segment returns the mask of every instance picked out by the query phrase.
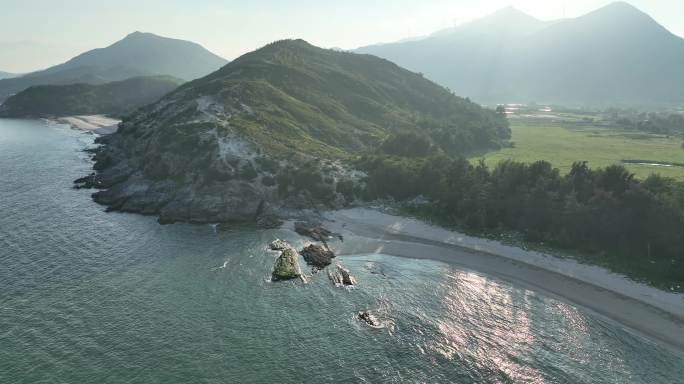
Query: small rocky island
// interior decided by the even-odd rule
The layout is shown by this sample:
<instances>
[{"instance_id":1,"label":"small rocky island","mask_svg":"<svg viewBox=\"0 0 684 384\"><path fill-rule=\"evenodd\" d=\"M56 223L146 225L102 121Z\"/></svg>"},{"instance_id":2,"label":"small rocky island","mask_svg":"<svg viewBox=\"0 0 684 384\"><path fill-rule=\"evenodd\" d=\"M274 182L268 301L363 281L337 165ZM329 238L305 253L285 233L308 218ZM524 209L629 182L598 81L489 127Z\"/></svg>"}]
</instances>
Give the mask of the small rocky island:
<instances>
[{"instance_id":1,"label":"small rocky island","mask_svg":"<svg viewBox=\"0 0 684 384\"><path fill-rule=\"evenodd\" d=\"M300 253L304 258L308 265L312 266L313 271L316 272L321 270L328 266L332 263L332 259L335 258L335 254L326 246L323 246L314 244L310 244L303 249Z\"/></svg>"},{"instance_id":2,"label":"small rocky island","mask_svg":"<svg viewBox=\"0 0 684 384\"><path fill-rule=\"evenodd\" d=\"M290 244L283 240L277 239L268 246L272 250L281 252L275 263L272 275L272 280L277 281L290 280L299 278L306 283L306 279L302 273L299 263L299 255L295 249Z\"/></svg>"}]
</instances>

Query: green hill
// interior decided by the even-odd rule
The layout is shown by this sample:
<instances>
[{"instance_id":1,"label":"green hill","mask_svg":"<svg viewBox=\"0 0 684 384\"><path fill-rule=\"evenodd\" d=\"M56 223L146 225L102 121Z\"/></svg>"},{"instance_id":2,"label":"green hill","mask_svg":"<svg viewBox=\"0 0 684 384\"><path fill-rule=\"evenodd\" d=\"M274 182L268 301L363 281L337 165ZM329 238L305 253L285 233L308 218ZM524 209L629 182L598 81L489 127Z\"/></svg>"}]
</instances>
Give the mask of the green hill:
<instances>
[{"instance_id":1,"label":"green hill","mask_svg":"<svg viewBox=\"0 0 684 384\"><path fill-rule=\"evenodd\" d=\"M434 151L458 155L499 146L511 136L507 121L495 113L454 95L447 90L386 60L372 56L320 49L300 40L278 41L245 55L208 76L185 84L158 102L139 111L123 122L118 132L107 139L108 144L97 157L101 186L111 188L96 195L97 200L118 209L161 214L165 220L218 221L253 215L262 201L277 206L296 205L304 201L333 201L340 182L346 181L348 170L343 162L359 155L378 151L384 141L394 137L416 137Z\"/></svg>"},{"instance_id":2,"label":"green hill","mask_svg":"<svg viewBox=\"0 0 684 384\"><path fill-rule=\"evenodd\" d=\"M81 83L90 84L100 84L128 79L133 77L162 75L171 76L187 81L204 76L216 70L226 63L225 59L215 55L196 43L163 37L148 33L135 32L108 47L91 50L73 58L65 63L40 71L30 73L15 78L0 80L0 101L31 86L40 85L60 85Z\"/></svg>"},{"instance_id":3,"label":"green hill","mask_svg":"<svg viewBox=\"0 0 684 384\"><path fill-rule=\"evenodd\" d=\"M156 101L179 86L183 81L167 76L155 76L153 77L138 77L125 80L98 85L82 84L33 86L9 98L0 107L0 117L43 117L98 114L122 116L132 112L138 108Z\"/></svg>"},{"instance_id":4,"label":"green hill","mask_svg":"<svg viewBox=\"0 0 684 384\"><path fill-rule=\"evenodd\" d=\"M455 153L495 147L508 136L508 128L503 119L473 103L453 95L447 90L415 74L374 56L353 54L317 48L301 40L289 40L275 43L240 58L207 77L182 87L171 99L179 97L194 99L210 96L223 107L237 112L231 120L231 125L259 145L276 151L283 150L313 151L318 155L328 156L340 152L356 153L373 148L391 132L407 130L420 130L431 135L445 151ZM237 101L250 107L253 113L242 113Z\"/></svg>"}]
</instances>

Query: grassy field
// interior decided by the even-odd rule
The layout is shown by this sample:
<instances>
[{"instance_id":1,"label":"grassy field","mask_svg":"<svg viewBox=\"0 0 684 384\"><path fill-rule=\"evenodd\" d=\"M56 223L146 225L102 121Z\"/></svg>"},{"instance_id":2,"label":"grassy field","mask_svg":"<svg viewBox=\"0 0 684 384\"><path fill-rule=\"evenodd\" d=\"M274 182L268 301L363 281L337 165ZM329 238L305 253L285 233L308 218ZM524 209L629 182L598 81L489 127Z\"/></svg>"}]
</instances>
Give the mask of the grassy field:
<instances>
[{"instance_id":1,"label":"grassy field","mask_svg":"<svg viewBox=\"0 0 684 384\"><path fill-rule=\"evenodd\" d=\"M484 158L488 166L492 167L502 160L509 159L526 162L533 162L537 160L547 160L566 174L574 161L587 161L591 168L603 167L613 164L622 164L622 160L646 160L656 162L684 164L684 151L682 147L683 139L656 135L623 131L591 124L581 124L571 121L555 121L539 118L512 118L511 122L513 147L473 157L472 162ZM667 167L651 165L625 164L625 166L639 178L644 178L652 173L656 173L684 181L684 167Z\"/></svg>"}]
</instances>

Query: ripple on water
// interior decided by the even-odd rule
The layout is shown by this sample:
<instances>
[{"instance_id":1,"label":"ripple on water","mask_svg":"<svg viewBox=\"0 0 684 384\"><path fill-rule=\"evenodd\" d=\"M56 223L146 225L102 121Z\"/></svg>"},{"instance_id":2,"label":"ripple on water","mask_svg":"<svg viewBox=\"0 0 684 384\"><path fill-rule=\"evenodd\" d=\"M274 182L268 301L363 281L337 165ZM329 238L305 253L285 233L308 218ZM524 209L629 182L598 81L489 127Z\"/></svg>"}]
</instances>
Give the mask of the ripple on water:
<instances>
[{"instance_id":1,"label":"ripple on water","mask_svg":"<svg viewBox=\"0 0 684 384\"><path fill-rule=\"evenodd\" d=\"M47 382L285 382L407 382L672 383L684 377L683 360L573 306L471 271L465 271L436 262L401 259L379 255L364 255L339 258L360 282L355 290L333 288L324 272L315 275L308 286L297 282L269 283L274 255L264 251L264 243L282 237L300 246L302 241L288 232L237 229L218 233L209 226L176 225L160 227L153 218L124 214L108 214L89 198L90 191L71 189L71 181L90 172L80 150L92 144L92 137L64 129L52 129L39 122L0 120L0 321L0 383ZM368 308L386 325L376 330L355 319L357 311Z\"/></svg>"}]
</instances>

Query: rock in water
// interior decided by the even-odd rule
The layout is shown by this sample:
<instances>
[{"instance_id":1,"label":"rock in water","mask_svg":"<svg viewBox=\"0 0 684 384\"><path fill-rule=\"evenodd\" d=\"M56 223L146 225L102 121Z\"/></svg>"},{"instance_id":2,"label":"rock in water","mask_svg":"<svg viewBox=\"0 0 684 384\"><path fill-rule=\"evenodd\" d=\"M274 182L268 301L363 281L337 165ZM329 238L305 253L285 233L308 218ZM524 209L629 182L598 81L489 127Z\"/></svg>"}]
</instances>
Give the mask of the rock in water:
<instances>
[{"instance_id":1,"label":"rock in water","mask_svg":"<svg viewBox=\"0 0 684 384\"><path fill-rule=\"evenodd\" d=\"M77 189L89 189L94 188L98 186L98 180L95 173L91 173L90 175L80 178L74 181L74 188Z\"/></svg>"},{"instance_id":2,"label":"rock in water","mask_svg":"<svg viewBox=\"0 0 684 384\"><path fill-rule=\"evenodd\" d=\"M301 269L299 265L297 251L293 248L289 247L282 251L274 266L274 269L272 275L272 280L275 281L288 280L302 277Z\"/></svg>"},{"instance_id":3,"label":"rock in water","mask_svg":"<svg viewBox=\"0 0 684 384\"><path fill-rule=\"evenodd\" d=\"M256 224L259 228L266 229L276 229L282 227L283 221L274 215L268 214L266 215L262 215L258 216L256 220Z\"/></svg>"},{"instance_id":4,"label":"rock in water","mask_svg":"<svg viewBox=\"0 0 684 384\"><path fill-rule=\"evenodd\" d=\"M341 274L342 278L342 283L346 286L356 285L356 279L351 275L349 270L345 268L340 265L337 265L337 269L340 274Z\"/></svg>"},{"instance_id":5,"label":"rock in water","mask_svg":"<svg viewBox=\"0 0 684 384\"><path fill-rule=\"evenodd\" d=\"M358 319L364 322L373 327L379 327L380 323L378 319L368 311L360 311L357 316Z\"/></svg>"},{"instance_id":6,"label":"rock in water","mask_svg":"<svg viewBox=\"0 0 684 384\"><path fill-rule=\"evenodd\" d=\"M328 275L331 281L337 286L352 286L357 284L356 279L351 275L350 271L339 264L336 264L336 268L334 272L329 271Z\"/></svg>"},{"instance_id":7,"label":"rock in water","mask_svg":"<svg viewBox=\"0 0 684 384\"><path fill-rule=\"evenodd\" d=\"M319 245L311 244L303 249L300 253L304 258L308 265L312 266L316 270L321 270L331 264L332 260L335 256L333 252L327 248Z\"/></svg>"},{"instance_id":8,"label":"rock in water","mask_svg":"<svg viewBox=\"0 0 684 384\"><path fill-rule=\"evenodd\" d=\"M292 247L289 243L285 241L280 239L276 239L269 244L269 249L275 251L282 251L289 248L293 248Z\"/></svg>"},{"instance_id":9,"label":"rock in water","mask_svg":"<svg viewBox=\"0 0 684 384\"><path fill-rule=\"evenodd\" d=\"M343 279L341 275L341 274L336 271L334 272L330 270L328 270L328 276L331 281L335 286L339 287L344 285L343 283Z\"/></svg>"},{"instance_id":10,"label":"rock in water","mask_svg":"<svg viewBox=\"0 0 684 384\"><path fill-rule=\"evenodd\" d=\"M307 222L295 222L294 224L295 232L303 236L307 236L316 241L319 241L325 243L332 237L335 236L342 240L342 236L334 233L318 224Z\"/></svg>"}]
</instances>

